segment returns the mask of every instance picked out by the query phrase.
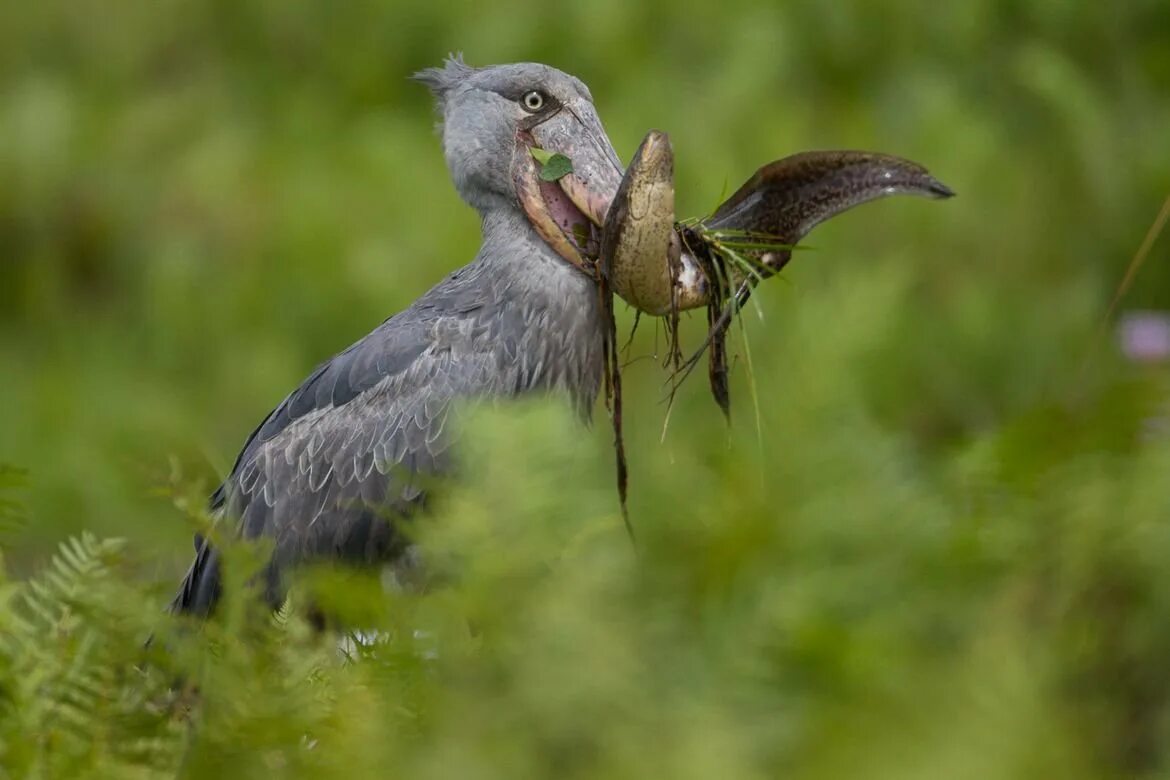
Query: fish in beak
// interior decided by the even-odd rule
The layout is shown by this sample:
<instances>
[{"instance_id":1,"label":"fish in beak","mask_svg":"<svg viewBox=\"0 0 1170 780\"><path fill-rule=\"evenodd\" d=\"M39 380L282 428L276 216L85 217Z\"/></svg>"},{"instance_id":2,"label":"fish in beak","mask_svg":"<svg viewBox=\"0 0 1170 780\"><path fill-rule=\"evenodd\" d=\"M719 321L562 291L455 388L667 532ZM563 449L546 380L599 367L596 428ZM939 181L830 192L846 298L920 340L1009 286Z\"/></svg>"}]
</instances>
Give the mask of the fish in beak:
<instances>
[{"instance_id":1,"label":"fish in beak","mask_svg":"<svg viewBox=\"0 0 1170 780\"><path fill-rule=\"evenodd\" d=\"M604 275L614 291L637 309L655 316L706 305L714 292L709 241L701 231L681 225L674 220L673 152L667 134L650 130L627 169L622 166L591 104L582 100L562 105L556 113L518 131L511 168L517 197L538 234L566 260L596 280ZM917 163L891 155L852 151L819 151L795 154L764 166L699 226L741 242L741 254L756 258L755 281L778 272L791 258L791 249L817 224L859 204L891 195L906 194L945 199L954 194ZM533 147L569 158L573 171L550 182L543 178ZM737 268L726 271L732 289L745 281Z\"/></svg>"},{"instance_id":2,"label":"fish in beak","mask_svg":"<svg viewBox=\"0 0 1170 780\"><path fill-rule=\"evenodd\" d=\"M600 231L610 204L617 192L624 170L592 105L582 99L563 104L555 114L517 132L511 170L517 198L536 231L558 254L590 276L597 276L594 260L599 253ZM532 153L533 147L564 156L571 161L573 171L554 181L547 181L540 176L541 166Z\"/></svg>"}]
</instances>

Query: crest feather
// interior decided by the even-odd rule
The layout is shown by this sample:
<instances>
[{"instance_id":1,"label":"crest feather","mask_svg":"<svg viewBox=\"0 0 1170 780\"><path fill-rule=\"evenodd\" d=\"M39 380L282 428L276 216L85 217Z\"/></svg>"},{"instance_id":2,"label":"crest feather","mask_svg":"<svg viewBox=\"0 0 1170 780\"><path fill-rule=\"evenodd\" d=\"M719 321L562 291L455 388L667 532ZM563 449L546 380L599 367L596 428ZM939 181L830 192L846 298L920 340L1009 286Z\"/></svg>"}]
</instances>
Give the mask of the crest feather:
<instances>
[{"instance_id":1,"label":"crest feather","mask_svg":"<svg viewBox=\"0 0 1170 780\"><path fill-rule=\"evenodd\" d=\"M467 77L473 73L475 69L465 63L461 52L455 52L448 55L442 66L423 69L412 75L411 79L427 86L435 97L440 111L442 111L446 95Z\"/></svg>"}]
</instances>

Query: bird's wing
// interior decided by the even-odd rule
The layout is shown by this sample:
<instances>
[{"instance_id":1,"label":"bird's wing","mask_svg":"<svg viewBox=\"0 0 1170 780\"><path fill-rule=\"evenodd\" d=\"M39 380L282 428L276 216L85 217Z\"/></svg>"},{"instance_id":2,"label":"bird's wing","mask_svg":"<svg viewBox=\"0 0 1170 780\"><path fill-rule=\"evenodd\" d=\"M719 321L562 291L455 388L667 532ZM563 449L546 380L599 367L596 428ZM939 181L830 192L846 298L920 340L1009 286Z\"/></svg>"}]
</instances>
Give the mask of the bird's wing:
<instances>
[{"instance_id":1,"label":"bird's wing","mask_svg":"<svg viewBox=\"0 0 1170 780\"><path fill-rule=\"evenodd\" d=\"M320 557L373 561L392 556L404 542L391 520L405 515L424 500L423 478L446 471L451 434L447 422L453 399L502 390L511 379L484 321L469 305L466 311L431 318L399 315L322 366L272 412L248 440L228 479L212 497L213 509L239 519L242 537L271 537L275 542L272 576L288 563ZM218 561L206 544L199 543L197 558L175 603L180 609L206 610L218 596Z\"/></svg>"}]
</instances>

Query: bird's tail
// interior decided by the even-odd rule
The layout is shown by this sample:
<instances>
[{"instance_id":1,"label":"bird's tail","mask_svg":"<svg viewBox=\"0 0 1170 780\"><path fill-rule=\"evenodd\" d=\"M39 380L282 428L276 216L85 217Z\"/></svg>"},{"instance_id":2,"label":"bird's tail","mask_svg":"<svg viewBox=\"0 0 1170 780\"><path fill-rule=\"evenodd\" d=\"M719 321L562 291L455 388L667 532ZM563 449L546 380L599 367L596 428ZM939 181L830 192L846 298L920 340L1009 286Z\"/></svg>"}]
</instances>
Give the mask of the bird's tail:
<instances>
[{"instance_id":1,"label":"bird's tail","mask_svg":"<svg viewBox=\"0 0 1170 780\"><path fill-rule=\"evenodd\" d=\"M196 557L183 579L178 592L170 605L170 612L206 616L212 612L221 595L220 557L206 538L201 535L196 535Z\"/></svg>"}]
</instances>

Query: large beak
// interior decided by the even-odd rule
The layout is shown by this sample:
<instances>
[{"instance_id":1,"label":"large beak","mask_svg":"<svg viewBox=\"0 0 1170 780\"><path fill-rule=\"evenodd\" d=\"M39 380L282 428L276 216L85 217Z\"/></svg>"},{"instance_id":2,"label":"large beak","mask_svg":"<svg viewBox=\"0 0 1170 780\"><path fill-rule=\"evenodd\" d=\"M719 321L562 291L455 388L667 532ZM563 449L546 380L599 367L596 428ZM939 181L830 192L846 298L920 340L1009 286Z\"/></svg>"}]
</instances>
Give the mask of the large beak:
<instances>
[{"instance_id":1,"label":"large beak","mask_svg":"<svg viewBox=\"0 0 1170 780\"><path fill-rule=\"evenodd\" d=\"M629 170L622 165L591 103L580 100L563 105L556 115L517 132L512 163L512 175L518 200L540 237L564 258L594 279L605 271L615 292L638 309L660 316L672 308L687 309L706 304L711 289L697 259L680 245L680 235L673 229L673 156L667 135L653 130L642 143ZM629 219L630 197L645 184L661 184L655 191L668 194L668 212L663 219ZM569 157L573 171L553 182L540 178L540 165L530 151L533 146ZM632 249L619 252L612 246L614 237L631 238ZM611 256L608 270L599 268L596 259L608 251ZM667 229L662 236L642 223L662 223ZM616 201L624 206L616 221L610 211ZM607 213L611 223L632 229L618 230L612 225L606 226ZM611 246L603 246L603 235L607 236Z\"/></svg>"},{"instance_id":2,"label":"large beak","mask_svg":"<svg viewBox=\"0 0 1170 780\"><path fill-rule=\"evenodd\" d=\"M552 116L517 133L512 163L512 174L518 200L539 235L564 258L591 276L597 275L592 258L597 256L601 226L622 179L623 168L592 105L579 99L565 104ZM533 147L564 155L572 162L572 172L553 182L540 179L540 165L529 151Z\"/></svg>"}]
</instances>

